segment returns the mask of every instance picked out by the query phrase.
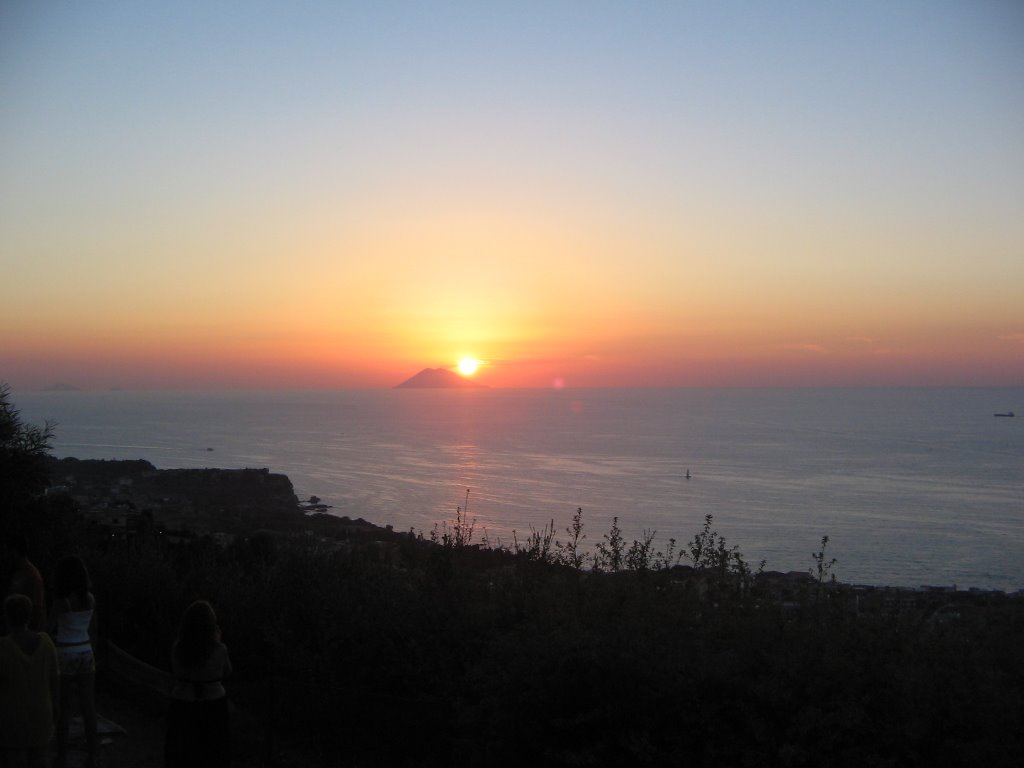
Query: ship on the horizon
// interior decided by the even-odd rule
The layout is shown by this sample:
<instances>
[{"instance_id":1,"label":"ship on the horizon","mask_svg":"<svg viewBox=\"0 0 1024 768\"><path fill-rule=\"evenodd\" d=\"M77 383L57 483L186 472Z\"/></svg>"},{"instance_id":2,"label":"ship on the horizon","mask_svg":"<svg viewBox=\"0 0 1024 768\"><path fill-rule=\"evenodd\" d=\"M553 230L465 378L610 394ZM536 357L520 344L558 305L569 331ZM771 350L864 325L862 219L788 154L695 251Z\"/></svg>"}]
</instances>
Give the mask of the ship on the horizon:
<instances>
[{"instance_id":1,"label":"ship on the horizon","mask_svg":"<svg viewBox=\"0 0 1024 768\"><path fill-rule=\"evenodd\" d=\"M995 417L1011 418L1015 417L1015 413L1013 411L1009 411L1004 413L995 413L994 416Z\"/></svg>"}]
</instances>

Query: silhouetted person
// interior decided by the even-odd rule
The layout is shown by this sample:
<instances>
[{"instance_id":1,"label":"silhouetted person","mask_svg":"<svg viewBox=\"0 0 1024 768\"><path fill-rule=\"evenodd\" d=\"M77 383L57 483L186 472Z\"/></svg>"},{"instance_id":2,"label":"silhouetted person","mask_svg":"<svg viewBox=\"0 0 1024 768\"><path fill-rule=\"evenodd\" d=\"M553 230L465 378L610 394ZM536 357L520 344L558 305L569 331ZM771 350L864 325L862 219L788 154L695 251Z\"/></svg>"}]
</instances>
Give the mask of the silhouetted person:
<instances>
[{"instance_id":1,"label":"silhouetted person","mask_svg":"<svg viewBox=\"0 0 1024 768\"><path fill-rule=\"evenodd\" d=\"M78 557L68 557L60 561L55 575L52 628L56 645L60 682L60 703L58 725L58 766L65 765L69 726L71 692L75 691L83 719L87 744L87 766L95 765L96 743L95 671L94 641L96 616L95 599L90 590L90 580L84 563Z\"/></svg>"},{"instance_id":2,"label":"silhouetted person","mask_svg":"<svg viewBox=\"0 0 1024 768\"><path fill-rule=\"evenodd\" d=\"M58 690L57 658L53 644L46 634L31 630L29 624L34 610L31 599L21 594L7 596L4 602L4 614L10 634L0 638L0 760L4 766L27 765L31 768L45 768L48 764L48 743L53 731Z\"/></svg>"},{"instance_id":3,"label":"silhouetted person","mask_svg":"<svg viewBox=\"0 0 1024 768\"><path fill-rule=\"evenodd\" d=\"M222 680L232 672L227 649L221 641L221 634L212 606L206 601L196 601L187 608L182 618L177 640L172 649L172 671L175 678L168 715L165 752L166 768L195 768L229 765L230 759L227 699Z\"/></svg>"},{"instance_id":4,"label":"silhouetted person","mask_svg":"<svg viewBox=\"0 0 1024 768\"><path fill-rule=\"evenodd\" d=\"M33 606L33 612L29 622L29 628L35 632L46 631L46 606L43 580L37 568L32 564L27 555L28 550L25 537L17 533L10 533L4 536L5 559L13 561L14 567L4 595L22 594L30 598Z\"/></svg>"}]
</instances>

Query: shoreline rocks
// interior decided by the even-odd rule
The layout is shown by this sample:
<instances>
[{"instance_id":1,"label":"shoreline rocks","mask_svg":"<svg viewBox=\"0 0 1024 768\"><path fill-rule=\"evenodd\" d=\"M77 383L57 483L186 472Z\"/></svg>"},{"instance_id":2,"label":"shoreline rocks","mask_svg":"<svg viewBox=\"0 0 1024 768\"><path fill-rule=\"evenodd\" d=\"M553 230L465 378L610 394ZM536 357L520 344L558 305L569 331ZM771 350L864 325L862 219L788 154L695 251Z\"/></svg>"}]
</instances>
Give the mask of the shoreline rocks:
<instances>
[{"instance_id":1,"label":"shoreline rocks","mask_svg":"<svg viewBox=\"0 0 1024 768\"><path fill-rule=\"evenodd\" d=\"M150 525L159 530L247 536L259 531L294 533L312 530L325 535L348 537L358 532L386 536L393 532L364 521L326 515L327 505L299 502L289 477L265 469L158 469L146 460L82 460L74 458L50 459L51 493L65 493L77 502L84 517L89 521L128 535Z\"/></svg>"}]
</instances>

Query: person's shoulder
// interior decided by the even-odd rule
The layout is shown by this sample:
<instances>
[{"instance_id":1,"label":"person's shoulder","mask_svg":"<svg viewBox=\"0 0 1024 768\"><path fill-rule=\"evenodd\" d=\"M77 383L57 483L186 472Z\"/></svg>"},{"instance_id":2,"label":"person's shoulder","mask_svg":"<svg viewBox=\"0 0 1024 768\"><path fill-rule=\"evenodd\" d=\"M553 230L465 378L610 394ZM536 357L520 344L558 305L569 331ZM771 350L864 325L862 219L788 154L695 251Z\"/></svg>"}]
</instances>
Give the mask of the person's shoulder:
<instances>
[{"instance_id":1,"label":"person's shoulder","mask_svg":"<svg viewBox=\"0 0 1024 768\"><path fill-rule=\"evenodd\" d=\"M80 613L86 611L95 611L96 603L94 595L90 592L86 592L84 597L77 593L72 593L65 597L59 598L54 601L54 609L57 614L76 613Z\"/></svg>"}]
</instances>

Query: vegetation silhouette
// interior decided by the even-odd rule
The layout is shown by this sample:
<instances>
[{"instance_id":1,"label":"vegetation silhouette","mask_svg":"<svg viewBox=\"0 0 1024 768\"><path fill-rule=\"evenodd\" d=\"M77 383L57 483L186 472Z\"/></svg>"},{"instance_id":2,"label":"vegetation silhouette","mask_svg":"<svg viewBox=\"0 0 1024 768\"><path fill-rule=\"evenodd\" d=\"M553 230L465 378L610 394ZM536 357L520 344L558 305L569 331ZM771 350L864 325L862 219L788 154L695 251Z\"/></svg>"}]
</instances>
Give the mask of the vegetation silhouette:
<instances>
[{"instance_id":1,"label":"vegetation silhouette","mask_svg":"<svg viewBox=\"0 0 1024 768\"><path fill-rule=\"evenodd\" d=\"M0 382L0 508L16 514L22 514L41 493L48 483L47 459L51 446L55 424L51 422L39 427L23 423L19 411L10 400L10 388L8 384Z\"/></svg>"}]
</instances>

